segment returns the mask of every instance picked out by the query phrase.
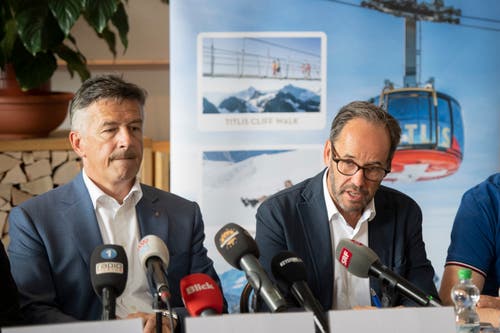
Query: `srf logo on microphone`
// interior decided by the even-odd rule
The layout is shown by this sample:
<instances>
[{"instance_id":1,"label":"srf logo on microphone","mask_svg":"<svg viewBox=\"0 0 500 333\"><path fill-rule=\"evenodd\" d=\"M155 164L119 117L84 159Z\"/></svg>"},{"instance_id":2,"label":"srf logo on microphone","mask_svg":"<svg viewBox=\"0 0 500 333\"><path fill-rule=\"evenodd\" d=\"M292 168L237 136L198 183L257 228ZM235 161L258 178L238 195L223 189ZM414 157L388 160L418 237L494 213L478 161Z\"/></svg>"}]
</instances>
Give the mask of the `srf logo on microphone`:
<instances>
[{"instance_id":1,"label":"srf logo on microphone","mask_svg":"<svg viewBox=\"0 0 500 333\"><path fill-rule=\"evenodd\" d=\"M344 247L341 252L339 260L341 264L347 268L349 267L352 256L352 253L348 249Z\"/></svg>"}]
</instances>

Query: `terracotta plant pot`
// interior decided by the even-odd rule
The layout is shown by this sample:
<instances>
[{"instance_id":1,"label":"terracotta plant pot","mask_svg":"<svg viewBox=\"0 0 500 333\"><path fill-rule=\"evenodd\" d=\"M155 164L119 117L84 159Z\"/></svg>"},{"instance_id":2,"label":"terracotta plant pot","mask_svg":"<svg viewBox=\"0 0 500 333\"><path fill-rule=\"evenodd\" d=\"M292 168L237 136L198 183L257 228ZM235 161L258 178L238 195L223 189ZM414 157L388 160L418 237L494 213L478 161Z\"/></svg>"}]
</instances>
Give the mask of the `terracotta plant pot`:
<instances>
[{"instance_id":1,"label":"terracotta plant pot","mask_svg":"<svg viewBox=\"0 0 500 333\"><path fill-rule=\"evenodd\" d=\"M46 137L64 121L67 113L68 103L74 95L71 93L54 92L39 95L11 96L0 95L0 139L19 139L41 137Z\"/></svg>"},{"instance_id":2,"label":"terracotta plant pot","mask_svg":"<svg viewBox=\"0 0 500 333\"><path fill-rule=\"evenodd\" d=\"M38 89L25 92L21 91L15 79L15 74L12 68L7 65L4 71L0 72L0 139L18 139L42 137L46 137L63 122L66 116L69 102L73 96L73 93L55 92L49 91L50 83Z\"/></svg>"}]
</instances>

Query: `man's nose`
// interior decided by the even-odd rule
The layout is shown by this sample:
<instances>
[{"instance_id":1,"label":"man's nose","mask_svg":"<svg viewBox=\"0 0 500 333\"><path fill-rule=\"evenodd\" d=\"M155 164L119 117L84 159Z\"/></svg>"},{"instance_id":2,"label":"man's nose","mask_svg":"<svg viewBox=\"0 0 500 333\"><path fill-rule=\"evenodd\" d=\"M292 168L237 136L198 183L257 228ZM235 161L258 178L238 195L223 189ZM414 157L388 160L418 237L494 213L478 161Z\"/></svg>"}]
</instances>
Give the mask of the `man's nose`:
<instances>
[{"instance_id":1,"label":"man's nose","mask_svg":"<svg viewBox=\"0 0 500 333\"><path fill-rule=\"evenodd\" d=\"M132 139L132 134L128 127L120 127L120 129L118 135L118 142L120 147L126 147L130 146Z\"/></svg>"},{"instance_id":2,"label":"man's nose","mask_svg":"<svg viewBox=\"0 0 500 333\"><path fill-rule=\"evenodd\" d=\"M351 179L352 183L359 187L360 187L365 184L366 178L365 180L364 174L364 170L360 168L355 174L351 176Z\"/></svg>"}]
</instances>

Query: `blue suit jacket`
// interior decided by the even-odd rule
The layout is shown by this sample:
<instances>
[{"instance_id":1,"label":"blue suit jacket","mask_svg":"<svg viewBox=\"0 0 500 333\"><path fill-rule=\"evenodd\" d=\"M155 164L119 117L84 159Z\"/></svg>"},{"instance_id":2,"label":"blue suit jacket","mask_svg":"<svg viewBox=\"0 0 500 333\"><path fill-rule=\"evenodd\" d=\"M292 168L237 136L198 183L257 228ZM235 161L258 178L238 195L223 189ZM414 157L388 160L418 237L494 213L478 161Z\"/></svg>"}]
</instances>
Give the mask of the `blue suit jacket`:
<instances>
[{"instance_id":1,"label":"blue suit jacket","mask_svg":"<svg viewBox=\"0 0 500 333\"><path fill-rule=\"evenodd\" d=\"M9 216L10 227L9 232L11 240L9 250L13 276L19 288L22 310L29 322L42 323L82 320L100 320L102 306L92 287L90 279L89 260L95 247L102 244L102 239L92 203L80 173L74 180L67 184L29 200L12 210ZM183 306L178 282L185 276L197 272L208 274L219 283L217 275L203 245L204 237L204 228L199 206L195 203L172 194L141 184L143 196L136 206L140 237L151 234L159 236L169 248L170 261L167 271L172 296L171 303L172 307L179 307Z\"/></svg>"},{"instance_id":2,"label":"blue suit jacket","mask_svg":"<svg viewBox=\"0 0 500 333\"><path fill-rule=\"evenodd\" d=\"M323 171L316 176L275 194L262 203L257 211L256 240L261 253L260 260L264 268L270 272L270 264L273 256L282 251L291 251L303 259L307 269L307 282L315 296L326 310L332 309L334 267L329 224L323 190ZM433 282L434 270L426 255L425 247L422 238L422 215L420 209L414 200L398 191L381 186L375 194L376 217L368 223L369 235L369 247L377 253L382 263L429 294L437 298L438 294ZM388 306L416 304L396 294L390 297ZM379 295L383 294L378 279L370 278L370 285Z\"/></svg>"}]
</instances>

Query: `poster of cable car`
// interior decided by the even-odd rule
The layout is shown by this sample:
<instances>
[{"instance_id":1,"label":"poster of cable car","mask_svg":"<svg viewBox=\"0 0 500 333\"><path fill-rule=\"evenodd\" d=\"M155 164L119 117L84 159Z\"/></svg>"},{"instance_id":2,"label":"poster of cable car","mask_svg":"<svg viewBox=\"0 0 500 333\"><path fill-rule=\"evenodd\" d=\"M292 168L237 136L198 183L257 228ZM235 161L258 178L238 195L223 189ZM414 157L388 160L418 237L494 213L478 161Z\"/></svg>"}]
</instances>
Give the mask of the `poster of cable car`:
<instances>
[{"instance_id":1,"label":"poster of cable car","mask_svg":"<svg viewBox=\"0 0 500 333\"><path fill-rule=\"evenodd\" d=\"M382 0L261 0L245 1L223 0L171 0L171 66L172 70L171 139L171 190L201 203L204 221L208 226L207 243L213 242L209 234L227 222L241 223L252 231L253 213L265 196L280 189L289 178L293 184L320 171L326 166L318 160L322 155L322 148L329 135L331 122L341 107L355 100L370 101L382 107L399 121L403 133L389 172L381 184L403 192L413 198L423 210L423 233L427 254L436 272L435 281L439 287L453 221L462 195L466 190L500 169L500 84L500 2L496 0L471 1L457 0L432 1ZM320 96L320 112L283 112L270 115L255 107L257 103L246 98L252 92L268 92L299 84ZM286 57L276 55L275 43L280 46L279 50L298 49L320 55L321 72L319 81L313 81L316 74L312 59L310 71L297 56L295 76L302 80L285 79ZM231 309L236 309L245 278L228 269L218 253L208 248L223 283ZM248 124L248 120L265 122L267 117L284 118L311 116L315 120L290 126L262 123ZM269 45L269 52L255 52L253 58L245 58L251 53L249 47L257 39L260 45ZM231 72L222 70L223 50L230 50ZM235 66L257 58L263 67L255 67ZM243 69L243 76L234 80L228 78L235 68ZM313 41L311 49L299 47L303 41ZM246 160L234 159L234 151L246 155ZM302 85L302 81L317 85L312 89ZM269 87L272 81L278 82L279 89ZM221 155L233 157L231 161L221 160ZM255 82L249 83L250 75L256 76ZM302 147L315 147L318 156L311 150ZM235 82L246 83L238 87Z\"/></svg>"}]
</instances>

